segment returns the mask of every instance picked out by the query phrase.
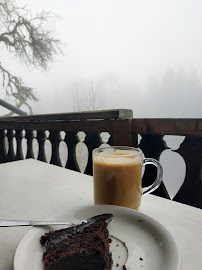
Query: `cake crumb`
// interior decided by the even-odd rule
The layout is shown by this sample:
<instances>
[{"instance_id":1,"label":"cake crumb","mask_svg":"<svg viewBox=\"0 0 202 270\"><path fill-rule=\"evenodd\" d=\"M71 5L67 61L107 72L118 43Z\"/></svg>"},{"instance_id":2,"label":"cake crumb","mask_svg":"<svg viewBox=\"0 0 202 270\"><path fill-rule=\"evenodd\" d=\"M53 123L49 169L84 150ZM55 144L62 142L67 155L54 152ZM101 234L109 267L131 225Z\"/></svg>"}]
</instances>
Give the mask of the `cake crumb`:
<instances>
[{"instance_id":1,"label":"cake crumb","mask_svg":"<svg viewBox=\"0 0 202 270\"><path fill-rule=\"evenodd\" d=\"M143 258L140 257L140 260L143 261Z\"/></svg>"},{"instance_id":2,"label":"cake crumb","mask_svg":"<svg viewBox=\"0 0 202 270\"><path fill-rule=\"evenodd\" d=\"M127 270L126 266L124 264L122 270Z\"/></svg>"},{"instance_id":3,"label":"cake crumb","mask_svg":"<svg viewBox=\"0 0 202 270\"><path fill-rule=\"evenodd\" d=\"M119 264L117 262L116 267L119 267Z\"/></svg>"}]
</instances>

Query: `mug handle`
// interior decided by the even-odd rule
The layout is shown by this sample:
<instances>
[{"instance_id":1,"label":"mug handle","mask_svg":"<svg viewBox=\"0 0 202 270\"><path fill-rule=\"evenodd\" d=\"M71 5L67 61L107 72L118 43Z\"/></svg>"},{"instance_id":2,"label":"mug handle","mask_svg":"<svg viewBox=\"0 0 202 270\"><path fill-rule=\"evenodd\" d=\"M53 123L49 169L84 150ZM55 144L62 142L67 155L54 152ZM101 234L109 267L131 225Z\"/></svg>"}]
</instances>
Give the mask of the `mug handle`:
<instances>
[{"instance_id":1,"label":"mug handle","mask_svg":"<svg viewBox=\"0 0 202 270\"><path fill-rule=\"evenodd\" d=\"M163 175L163 170L162 166L159 161L155 160L157 159L149 158L145 158L143 159L143 163L142 165L144 166L148 164L152 164L152 165L156 166L157 170L157 176L155 180L152 185L151 185L147 187L142 188L142 195L145 195L150 193L157 189L160 185L162 181Z\"/></svg>"}]
</instances>

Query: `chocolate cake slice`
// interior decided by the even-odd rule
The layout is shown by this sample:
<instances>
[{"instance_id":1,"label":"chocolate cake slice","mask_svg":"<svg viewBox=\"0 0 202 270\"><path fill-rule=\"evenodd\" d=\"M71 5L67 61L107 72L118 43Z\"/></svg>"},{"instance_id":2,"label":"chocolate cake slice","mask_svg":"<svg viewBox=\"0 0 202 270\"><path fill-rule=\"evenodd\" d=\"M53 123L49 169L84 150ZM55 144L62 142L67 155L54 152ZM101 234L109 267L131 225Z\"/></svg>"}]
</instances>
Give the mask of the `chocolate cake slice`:
<instances>
[{"instance_id":1,"label":"chocolate cake slice","mask_svg":"<svg viewBox=\"0 0 202 270\"><path fill-rule=\"evenodd\" d=\"M52 231L43 235L40 240L41 244L47 248L43 255L43 262L45 270L110 270L112 266L112 255L109 250L109 233L107 229L107 224L104 219L98 218L96 220L81 224L71 227L59 230Z\"/></svg>"}]
</instances>

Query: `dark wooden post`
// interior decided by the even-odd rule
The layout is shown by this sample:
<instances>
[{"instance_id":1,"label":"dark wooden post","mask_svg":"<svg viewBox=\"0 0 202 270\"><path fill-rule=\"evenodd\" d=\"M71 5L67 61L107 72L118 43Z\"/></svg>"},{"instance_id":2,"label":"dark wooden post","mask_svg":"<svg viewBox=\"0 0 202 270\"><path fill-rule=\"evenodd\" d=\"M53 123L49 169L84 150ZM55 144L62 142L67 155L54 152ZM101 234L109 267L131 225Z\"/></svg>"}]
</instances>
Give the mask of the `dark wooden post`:
<instances>
[{"instance_id":1,"label":"dark wooden post","mask_svg":"<svg viewBox=\"0 0 202 270\"><path fill-rule=\"evenodd\" d=\"M52 150L52 154L50 162L52 164L62 167L62 164L60 159L59 150L59 145L61 141L61 139L60 132L58 131L51 131L49 136L50 142L51 140Z\"/></svg>"},{"instance_id":2,"label":"dark wooden post","mask_svg":"<svg viewBox=\"0 0 202 270\"><path fill-rule=\"evenodd\" d=\"M12 130L7 130L7 134L9 147L7 157L7 161L14 161L15 159L14 147L13 145L14 131Z\"/></svg>"},{"instance_id":3,"label":"dark wooden post","mask_svg":"<svg viewBox=\"0 0 202 270\"><path fill-rule=\"evenodd\" d=\"M64 141L66 142L68 149L68 159L66 164L66 168L69 169L76 171L79 171L79 167L77 163L76 156L75 147L76 149L76 144L78 143L77 132L67 132Z\"/></svg>"},{"instance_id":4,"label":"dark wooden post","mask_svg":"<svg viewBox=\"0 0 202 270\"><path fill-rule=\"evenodd\" d=\"M39 149L38 160L42 161L47 162L47 160L45 152L45 144L46 136L45 131L41 131L41 130L37 132L37 138L39 146Z\"/></svg>"},{"instance_id":5,"label":"dark wooden post","mask_svg":"<svg viewBox=\"0 0 202 270\"><path fill-rule=\"evenodd\" d=\"M93 174L92 163L92 152L94 149L99 147L101 143L99 135L99 133L86 133L86 137L85 142L88 147L88 161L87 166L85 170L85 174L91 175Z\"/></svg>"},{"instance_id":6,"label":"dark wooden post","mask_svg":"<svg viewBox=\"0 0 202 270\"><path fill-rule=\"evenodd\" d=\"M186 174L184 182L182 186L175 197L174 200L191 205L193 206L202 208L202 137L186 137L180 147L176 152L177 152L184 158L186 165Z\"/></svg>"},{"instance_id":7,"label":"dark wooden post","mask_svg":"<svg viewBox=\"0 0 202 270\"><path fill-rule=\"evenodd\" d=\"M6 162L6 157L5 142L5 131L2 129L0 129L0 163L2 163Z\"/></svg>"},{"instance_id":8,"label":"dark wooden post","mask_svg":"<svg viewBox=\"0 0 202 270\"><path fill-rule=\"evenodd\" d=\"M140 148L143 152L146 158L153 158L157 160L159 160L160 155L164 150L168 148L165 143L162 135L154 135L150 134L148 135L141 135L142 137L141 141L139 145ZM147 186L151 185L154 181L156 177L157 174L157 170L155 166L151 165L147 165L145 169L144 175L143 178L143 186ZM157 190L153 192L153 194L170 199L170 197L167 191L163 182L162 182L160 186Z\"/></svg>"},{"instance_id":9,"label":"dark wooden post","mask_svg":"<svg viewBox=\"0 0 202 270\"><path fill-rule=\"evenodd\" d=\"M27 153L26 157L27 159L30 158L34 158L33 147L33 141L34 135L32 130L28 130L26 133L25 137L27 140Z\"/></svg>"},{"instance_id":10,"label":"dark wooden post","mask_svg":"<svg viewBox=\"0 0 202 270\"><path fill-rule=\"evenodd\" d=\"M138 142L137 144L138 139L137 138L137 134L133 133L132 119L128 119L120 120L122 119L118 119L116 120L112 120L112 124L113 128L112 135L113 145L122 146L137 146Z\"/></svg>"}]
</instances>

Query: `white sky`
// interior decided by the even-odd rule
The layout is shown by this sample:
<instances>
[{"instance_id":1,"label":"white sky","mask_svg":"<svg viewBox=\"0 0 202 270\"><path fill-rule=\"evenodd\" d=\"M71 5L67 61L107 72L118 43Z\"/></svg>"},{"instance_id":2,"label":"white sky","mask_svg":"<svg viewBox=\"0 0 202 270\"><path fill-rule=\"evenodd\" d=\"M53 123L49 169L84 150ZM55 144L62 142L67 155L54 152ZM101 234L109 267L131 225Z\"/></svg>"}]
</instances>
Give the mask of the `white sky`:
<instances>
[{"instance_id":1,"label":"white sky","mask_svg":"<svg viewBox=\"0 0 202 270\"><path fill-rule=\"evenodd\" d=\"M55 24L56 33L61 40L67 44L64 50L64 55L56 58L57 62L52 65L46 74L33 70L29 72L23 67L7 59L6 64L17 73L30 86L35 88L40 100L39 104L34 106L35 113L67 112L73 110L72 101L72 95L77 84L82 89L87 87L92 80L98 95L106 95L105 108L132 108L136 117L202 117L202 109L198 97L202 97L202 87L197 90L197 98L182 101L182 107L180 100L184 96L183 89L179 89L179 93L169 84L168 90L163 84L163 90L160 86L167 70L170 69L179 75L184 72L186 78L195 70L201 81L202 77L202 1L198 0L66 0L34 0L18 0L19 4L27 3L27 8L38 12L43 9L60 15L64 19ZM191 86L187 91L186 98L196 94ZM167 100L167 105L164 99L164 91L170 91L170 96ZM150 86L151 82L158 85L158 91L153 95L154 88Z\"/></svg>"}]
</instances>

